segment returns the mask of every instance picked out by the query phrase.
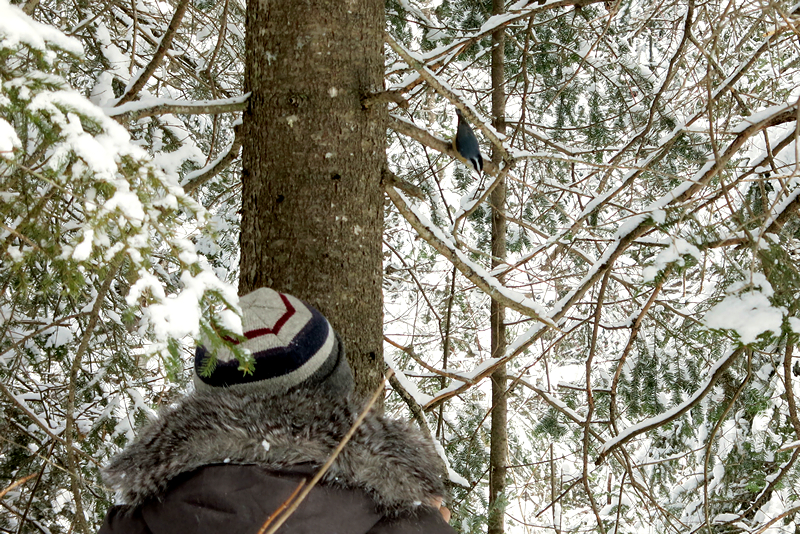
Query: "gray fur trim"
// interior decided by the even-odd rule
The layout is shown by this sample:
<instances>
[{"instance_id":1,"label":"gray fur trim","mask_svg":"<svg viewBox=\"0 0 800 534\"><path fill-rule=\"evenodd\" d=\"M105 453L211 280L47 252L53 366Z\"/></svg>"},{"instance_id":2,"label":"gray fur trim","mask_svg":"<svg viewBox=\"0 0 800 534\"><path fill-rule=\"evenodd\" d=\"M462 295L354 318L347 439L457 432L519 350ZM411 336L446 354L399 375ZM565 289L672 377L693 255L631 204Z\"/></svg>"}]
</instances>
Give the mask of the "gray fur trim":
<instances>
[{"instance_id":1,"label":"gray fur trim","mask_svg":"<svg viewBox=\"0 0 800 534\"><path fill-rule=\"evenodd\" d=\"M205 465L226 463L259 465L277 471L303 465L321 466L350 427L359 411L347 400L334 396L322 389L297 388L279 396L250 391L197 392L184 398L177 406L166 409L121 453L113 458L103 474L107 483L121 493L126 503L135 506L163 494L169 481L178 475ZM323 479L325 483L363 489L372 497L381 513L390 515L414 510L433 497L446 494L440 475L440 462L431 443L409 425L370 413Z\"/></svg>"}]
</instances>

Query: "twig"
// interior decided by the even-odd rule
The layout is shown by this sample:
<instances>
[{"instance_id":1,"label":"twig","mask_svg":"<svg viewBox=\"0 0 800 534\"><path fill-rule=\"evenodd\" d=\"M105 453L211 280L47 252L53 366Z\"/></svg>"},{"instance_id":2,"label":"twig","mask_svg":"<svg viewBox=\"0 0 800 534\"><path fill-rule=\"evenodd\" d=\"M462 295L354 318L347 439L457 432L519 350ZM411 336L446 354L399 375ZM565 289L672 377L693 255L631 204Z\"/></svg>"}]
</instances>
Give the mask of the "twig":
<instances>
[{"instance_id":1,"label":"twig","mask_svg":"<svg viewBox=\"0 0 800 534\"><path fill-rule=\"evenodd\" d=\"M585 363L586 375L586 387L585 387L587 402L586 419L584 425L584 431L582 453L582 482L592 510L597 521L599 534L603 534L602 521L589 481L589 467L590 431L591 421L595 408L591 382L591 375L596 347L597 338L602 311L603 303L611 272L610 266L603 278L599 289L595 311L594 322L590 344L589 353Z\"/></svg>"},{"instance_id":2,"label":"twig","mask_svg":"<svg viewBox=\"0 0 800 534\"><path fill-rule=\"evenodd\" d=\"M424 192L421 188L402 179L387 169L383 169L381 182L384 188L396 187L408 195L421 200L425 200L425 196Z\"/></svg>"},{"instance_id":3,"label":"twig","mask_svg":"<svg viewBox=\"0 0 800 534\"><path fill-rule=\"evenodd\" d=\"M35 472L20 479L14 482L2 490L0 490L0 499L2 499L8 492L30 480L38 475L40 473Z\"/></svg>"},{"instance_id":4,"label":"twig","mask_svg":"<svg viewBox=\"0 0 800 534\"><path fill-rule=\"evenodd\" d=\"M427 370L443 378L448 378L460 381L461 382L466 382L469 380L460 374L448 372L444 370L441 370L427 363L418 355L414 352L413 348L401 345L387 336L383 336L384 341L388 343L402 351Z\"/></svg>"},{"instance_id":5,"label":"twig","mask_svg":"<svg viewBox=\"0 0 800 534\"><path fill-rule=\"evenodd\" d=\"M284 513L275 519L268 518L266 525L269 526L268 530L260 530L258 534L274 534L295 511L328 470L353 436L358 428L366 417L377 400L383 394L385 382L393 376L393 371L389 370L372 396L366 404L364 408L351 427L333 451L327 461L318 471L307 485L302 486L302 489L293 501L290 496L290 504L286 505L284 509Z\"/></svg>"},{"instance_id":6,"label":"twig","mask_svg":"<svg viewBox=\"0 0 800 534\"><path fill-rule=\"evenodd\" d=\"M258 532L258 534L263 534L266 530L272 523L283 511L287 509L292 500L295 498L305 485L307 480L303 478L299 484L288 498L269 516Z\"/></svg>"}]
</instances>

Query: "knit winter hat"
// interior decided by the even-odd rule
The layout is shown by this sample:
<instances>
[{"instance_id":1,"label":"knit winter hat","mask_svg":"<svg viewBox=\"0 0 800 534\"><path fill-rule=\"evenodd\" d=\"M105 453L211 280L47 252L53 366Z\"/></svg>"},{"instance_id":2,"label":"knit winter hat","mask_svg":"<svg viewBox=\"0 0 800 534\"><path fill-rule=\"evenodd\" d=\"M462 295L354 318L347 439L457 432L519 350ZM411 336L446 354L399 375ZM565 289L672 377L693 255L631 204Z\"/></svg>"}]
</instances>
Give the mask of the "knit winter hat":
<instances>
[{"instance_id":1,"label":"knit winter hat","mask_svg":"<svg viewBox=\"0 0 800 534\"><path fill-rule=\"evenodd\" d=\"M352 373L345 357L341 341L326 318L316 309L293 296L280 293L268 288L260 288L239 298L243 314L242 323L245 340L239 346L250 352L255 362L253 374L244 374L239 368L239 362L228 348L222 348L216 354L217 364L210 376L201 376L200 370L209 354L203 345L197 345L195 357L195 386L198 391L222 391L228 388L251 389L278 395L298 385L311 386L319 385L342 395L347 395L353 388Z\"/></svg>"}]
</instances>

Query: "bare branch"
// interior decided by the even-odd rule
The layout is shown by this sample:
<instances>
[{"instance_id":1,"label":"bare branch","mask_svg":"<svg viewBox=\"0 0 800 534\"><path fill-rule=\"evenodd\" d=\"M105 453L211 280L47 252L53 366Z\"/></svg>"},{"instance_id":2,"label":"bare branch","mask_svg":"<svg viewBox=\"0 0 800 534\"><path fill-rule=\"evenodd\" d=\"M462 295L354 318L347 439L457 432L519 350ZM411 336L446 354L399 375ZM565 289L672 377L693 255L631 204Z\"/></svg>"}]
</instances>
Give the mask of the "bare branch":
<instances>
[{"instance_id":1,"label":"bare branch","mask_svg":"<svg viewBox=\"0 0 800 534\"><path fill-rule=\"evenodd\" d=\"M168 114L184 114L188 115L207 114L211 115L246 111L249 93L240 97L218 100L183 101L158 99L156 103L152 103L147 100L143 101L131 102L111 108L107 112L109 116L115 117L118 122L133 121L152 116Z\"/></svg>"},{"instance_id":2,"label":"bare branch","mask_svg":"<svg viewBox=\"0 0 800 534\"><path fill-rule=\"evenodd\" d=\"M542 311L533 307L521 300L516 300L507 295L507 291L499 283L495 278L487 274L483 275L478 272L475 265L460 251L456 248L453 242L443 239L444 236L436 236L433 231L420 220L418 216L406 203L399 191L392 187L386 187L385 190L392 201L398 209L420 235L424 239L451 262L461 273L492 298L497 300L507 307L557 329L555 322L543 315Z\"/></svg>"},{"instance_id":3,"label":"bare branch","mask_svg":"<svg viewBox=\"0 0 800 534\"><path fill-rule=\"evenodd\" d=\"M133 80L129 84L125 92L116 103L115 107L131 101L136 98L154 72L159 66L170 47L173 38L179 28L184 15L189 5L189 0L180 0L165 33L162 37L154 54L151 60L145 68L141 70Z\"/></svg>"},{"instance_id":4,"label":"bare branch","mask_svg":"<svg viewBox=\"0 0 800 534\"><path fill-rule=\"evenodd\" d=\"M188 193L192 193L228 167L238 158L242 146L241 131L241 123L237 123L234 127L234 138L226 152L208 165L199 170L188 173L184 179L183 188Z\"/></svg>"}]
</instances>

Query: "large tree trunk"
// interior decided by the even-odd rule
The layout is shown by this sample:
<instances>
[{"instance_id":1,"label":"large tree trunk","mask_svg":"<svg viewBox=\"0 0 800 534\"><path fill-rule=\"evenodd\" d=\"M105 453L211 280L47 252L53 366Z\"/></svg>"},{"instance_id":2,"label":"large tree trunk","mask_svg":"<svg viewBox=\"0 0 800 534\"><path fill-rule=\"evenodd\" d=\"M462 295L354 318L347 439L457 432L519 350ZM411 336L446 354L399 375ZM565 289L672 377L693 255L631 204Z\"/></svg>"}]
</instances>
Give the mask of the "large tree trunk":
<instances>
[{"instance_id":1,"label":"large tree trunk","mask_svg":"<svg viewBox=\"0 0 800 534\"><path fill-rule=\"evenodd\" d=\"M326 315L344 340L355 375L357 392L364 393L376 388L382 369L382 311L381 264L383 212L380 176L385 159L386 115L384 106L362 109L361 97L382 89L384 60L383 51L384 2L375 0L249 0L247 18L245 86L252 94L244 120L240 295L265 285L308 301Z\"/></svg>"},{"instance_id":2,"label":"large tree trunk","mask_svg":"<svg viewBox=\"0 0 800 534\"><path fill-rule=\"evenodd\" d=\"M488 534L504 534L506 500L505 491L506 487L508 458L507 407L507 373L505 364L496 369L491 376L492 392L492 404L489 485L489 512L487 530ZM505 79L504 30L500 29L492 34L492 123L498 133L505 134ZM490 197L492 209L492 268L502 265L506 257L506 218L505 214L506 194L506 185L503 179L493 191ZM491 343L492 357L500 357L505 354L506 346L505 310L501 303L493 299L491 303ZM504 0L493 0L493 16L505 13ZM500 168L500 156L495 151L492 161Z\"/></svg>"}]
</instances>

